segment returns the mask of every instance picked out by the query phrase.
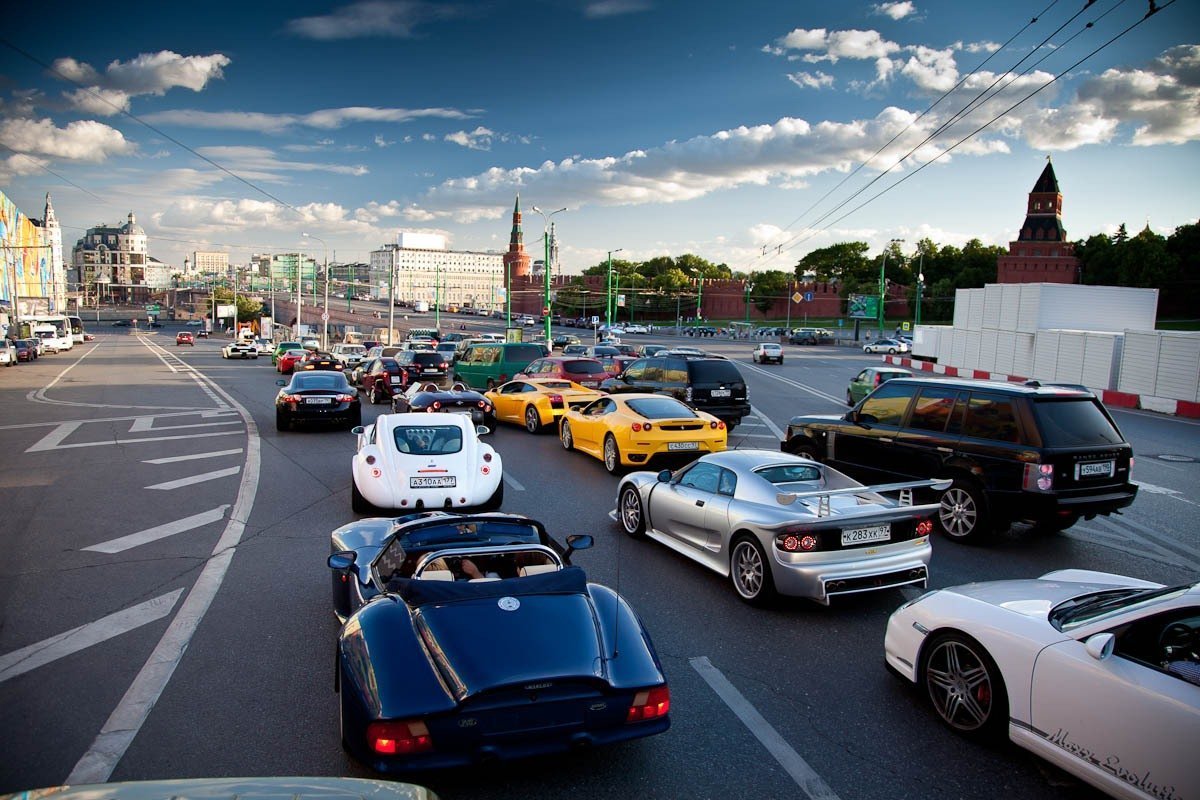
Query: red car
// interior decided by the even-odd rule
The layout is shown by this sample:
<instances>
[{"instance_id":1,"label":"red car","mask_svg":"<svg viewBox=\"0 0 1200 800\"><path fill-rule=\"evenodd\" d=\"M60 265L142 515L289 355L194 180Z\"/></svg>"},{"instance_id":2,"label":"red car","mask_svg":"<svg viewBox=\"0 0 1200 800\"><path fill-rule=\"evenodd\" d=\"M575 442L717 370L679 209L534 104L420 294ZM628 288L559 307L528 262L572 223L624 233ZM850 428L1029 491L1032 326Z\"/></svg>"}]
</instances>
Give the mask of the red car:
<instances>
[{"instance_id":1,"label":"red car","mask_svg":"<svg viewBox=\"0 0 1200 800\"><path fill-rule=\"evenodd\" d=\"M193 334L189 332L179 332L177 334L175 342L177 346L184 345L189 345L194 346L195 342Z\"/></svg>"},{"instance_id":2,"label":"red car","mask_svg":"<svg viewBox=\"0 0 1200 800\"><path fill-rule=\"evenodd\" d=\"M567 356L551 356L533 360L522 372L516 374L515 379L529 378L534 379L560 379L572 381L588 388L599 388L600 382L611 376L599 359Z\"/></svg>"},{"instance_id":3,"label":"red car","mask_svg":"<svg viewBox=\"0 0 1200 800\"><path fill-rule=\"evenodd\" d=\"M297 364L303 361L309 355L309 351L304 349L291 349L280 354L277 360L277 371L282 374L293 374Z\"/></svg>"},{"instance_id":4,"label":"red car","mask_svg":"<svg viewBox=\"0 0 1200 800\"><path fill-rule=\"evenodd\" d=\"M392 357L379 357L374 359L363 368L359 377L358 388L367 395L372 404L390 402L394 394L402 393L409 383L407 371Z\"/></svg>"}]
</instances>

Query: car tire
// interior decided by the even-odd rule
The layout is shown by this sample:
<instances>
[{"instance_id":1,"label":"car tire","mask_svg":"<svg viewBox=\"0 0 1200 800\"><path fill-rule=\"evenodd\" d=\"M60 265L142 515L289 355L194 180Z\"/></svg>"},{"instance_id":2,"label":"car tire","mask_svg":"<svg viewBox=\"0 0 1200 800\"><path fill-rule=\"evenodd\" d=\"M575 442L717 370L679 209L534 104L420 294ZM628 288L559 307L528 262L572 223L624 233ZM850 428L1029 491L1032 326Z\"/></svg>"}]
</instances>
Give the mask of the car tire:
<instances>
[{"instance_id":1,"label":"car tire","mask_svg":"<svg viewBox=\"0 0 1200 800\"><path fill-rule=\"evenodd\" d=\"M730 578L735 591L741 600L751 605L762 605L775 595L774 585L766 555L759 543L749 536L744 535L735 541L730 554Z\"/></svg>"},{"instance_id":2,"label":"car tire","mask_svg":"<svg viewBox=\"0 0 1200 800\"><path fill-rule=\"evenodd\" d=\"M532 404L526 407L524 416L525 420L525 428L531 434L537 434L541 432L543 428L538 410Z\"/></svg>"},{"instance_id":3,"label":"car tire","mask_svg":"<svg viewBox=\"0 0 1200 800\"><path fill-rule=\"evenodd\" d=\"M853 398L851 392L847 389L846 397L846 401L848 406L853 407L854 403Z\"/></svg>"},{"instance_id":4,"label":"car tire","mask_svg":"<svg viewBox=\"0 0 1200 800\"><path fill-rule=\"evenodd\" d=\"M563 420L561 424L560 433L560 441L565 450L570 451L574 449L572 432L568 421Z\"/></svg>"},{"instance_id":5,"label":"car tire","mask_svg":"<svg viewBox=\"0 0 1200 800\"><path fill-rule=\"evenodd\" d=\"M895 355L898 351L894 348L890 348L888 351L889 354Z\"/></svg>"},{"instance_id":6,"label":"car tire","mask_svg":"<svg viewBox=\"0 0 1200 800\"><path fill-rule=\"evenodd\" d=\"M626 485L621 491L618 502L618 519L624 532L633 539L645 539L646 523L643 503L639 491L633 485Z\"/></svg>"},{"instance_id":7,"label":"car tire","mask_svg":"<svg viewBox=\"0 0 1200 800\"><path fill-rule=\"evenodd\" d=\"M943 493L940 499L940 508L936 516L937 525L942 534L949 539L965 543L977 542L989 526L989 516L986 504L986 498L981 487L969 479L956 478L950 488Z\"/></svg>"},{"instance_id":8,"label":"car tire","mask_svg":"<svg viewBox=\"0 0 1200 800\"><path fill-rule=\"evenodd\" d=\"M372 404L379 404L383 403L384 399L377 383L372 385L370 396L370 400Z\"/></svg>"},{"instance_id":9,"label":"car tire","mask_svg":"<svg viewBox=\"0 0 1200 800\"><path fill-rule=\"evenodd\" d=\"M504 496L504 486L503 479L501 479L495 491L482 507L483 511L495 511L500 509L502 505Z\"/></svg>"},{"instance_id":10,"label":"car tire","mask_svg":"<svg viewBox=\"0 0 1200 800\"><path fill-rule=\"evenodd\" d=\"M781 358L779 358L777 363L781 366L784 362L784 360L781 356Z\"/></svg>"},{"instance_id":11,"label":"car tire","mask_svg":"<svg viewBox=\"0 0 1200 800\"><path fill-rule=\"evenodd\" d=\"M348 421L347 429L351 430L361 425L362 423L362 413L360 407L356 412L351 415Z\"/></svg>"},{"instance_id":12,"label":"car tire","mask_svg":"<svg viewBox=\"0 0 1200 800\"><path fill-rule=\"evenodd\" d=\"M352 486L351 503L352 509L355 513L364 514L368 514L372 512L372 504L368 502L358 489L356 481L352 478Z\"/></svg>"},{"instance_id":13,"label":"car tire","mask_svg":"<svg viewBox=\"0 0 1200 800\"><path fill-rule=\"evenodd\" d=\"M286 431L290 428L290 424L286 417L278 410L276 412L276 427L277 431Z\"/></svg>"},{"instance_id":14,"label":"car tire","mask_svg":"<svg viewBox=\"0 0 1200 800\"><path fill-rule=\"evenodd\" d=\"M622 469L619 449L614 437L610 434L606 434L603 445L603 459L606 470L611 474L616 475L620 473Z\"/></svg>"},{"instance_id":15,"label":"car tire","mask_svg":"<svg viewBox=\"0 0 1200 800\"><path fill-rule=\"evenodd\" d=\"M919 672L919 680L925 695L944 724L965 737L978 740L1000 740L1004 736L1009 716L1006 689L998 667L980 644L964 634L951 631L937 636L923 648Z\"/></svg>"}]
</instances>

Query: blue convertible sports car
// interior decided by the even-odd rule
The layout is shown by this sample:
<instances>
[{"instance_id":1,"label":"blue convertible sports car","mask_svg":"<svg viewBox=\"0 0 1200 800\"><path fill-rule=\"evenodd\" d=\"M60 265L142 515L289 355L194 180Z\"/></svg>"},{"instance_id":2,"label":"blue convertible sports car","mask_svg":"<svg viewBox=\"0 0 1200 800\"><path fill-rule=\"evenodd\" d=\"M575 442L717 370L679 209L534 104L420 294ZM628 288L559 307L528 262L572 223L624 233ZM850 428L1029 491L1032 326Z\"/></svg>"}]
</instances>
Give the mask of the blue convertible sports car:
<instances>
[{"instance_id":1,"label":"blue convertible sports car","mask_svg":"<svg viewBox=\"0 0 1200 800\"><path fill-rule=\"evenodd\" d=\"M592 546L590 535L569 536L566 549L549 536L542 524L524 516L500 513L467 515L435 511L390 518L368 518L340 527L332 533L333 604L338 618L344 621L336 646L342 744L356 758L382 772L439 768L564 751L658 734L669 728L670 691L649 636L631 607L610 588L587 582L582 569L569 565L572 551Z\"/></svg>"}]
</instances>

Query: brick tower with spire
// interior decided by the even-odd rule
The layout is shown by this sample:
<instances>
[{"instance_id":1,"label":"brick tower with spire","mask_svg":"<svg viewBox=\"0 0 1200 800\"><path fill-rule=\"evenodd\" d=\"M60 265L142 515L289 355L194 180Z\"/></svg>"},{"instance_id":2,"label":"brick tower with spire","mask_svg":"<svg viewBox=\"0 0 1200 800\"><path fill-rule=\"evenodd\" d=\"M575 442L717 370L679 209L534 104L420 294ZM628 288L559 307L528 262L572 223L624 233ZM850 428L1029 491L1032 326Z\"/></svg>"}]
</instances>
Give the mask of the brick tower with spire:
<instances>
[{"instance_id":1,"label":"brick tower with spire","mask_svg":"<svg viewBox=\"0 0 1200 800\"><path fill-rule=\"evenodd\" d=\"M1009 254L997 258L997 279L998 283L1079 283L1079 260L1075 257L1072 243L1066 241L1066 232L1062 222L1062 195L1049 156L1046 166L1028 196L1027 213L1017 241L1010 242Z\"/></svg>"},{"instance_id":2,"label":"brick tower with spire","mask_svg":"<svg viewBox=\"0 0 1200 800\"><path fill-rule=\"evenodd\" d=\"M523 234L521 224L521 214L518 193L516 200L512 217L512 226L508 251L503 255L503 262L506 276L514 278L524 278L530 276L531 266L531 258L525 251L523 243ZM511 287L507 287L511 292Z\"/></svg>"}]
</instances>

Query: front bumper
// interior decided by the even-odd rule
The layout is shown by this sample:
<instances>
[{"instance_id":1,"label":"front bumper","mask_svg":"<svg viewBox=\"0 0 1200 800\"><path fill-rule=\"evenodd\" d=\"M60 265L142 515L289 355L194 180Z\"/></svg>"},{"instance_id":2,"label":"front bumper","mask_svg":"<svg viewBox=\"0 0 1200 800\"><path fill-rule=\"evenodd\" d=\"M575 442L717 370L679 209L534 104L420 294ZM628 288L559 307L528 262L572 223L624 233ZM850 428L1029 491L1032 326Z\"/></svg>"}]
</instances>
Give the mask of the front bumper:
<instances>
[{"instance_id":1,"label":"front bumper","mask_svg":"<svg viewBox=\"0 0 1200 800\"><path fill-rule=\"evenodd\" d=\"M771 546L772 573L777 590L784 595L804 597L827 606L832 597L909 585L926 586L932 549L928 536L917 539L872 547L807 554L785 554Z\"/></svg>"}]
</instances>

